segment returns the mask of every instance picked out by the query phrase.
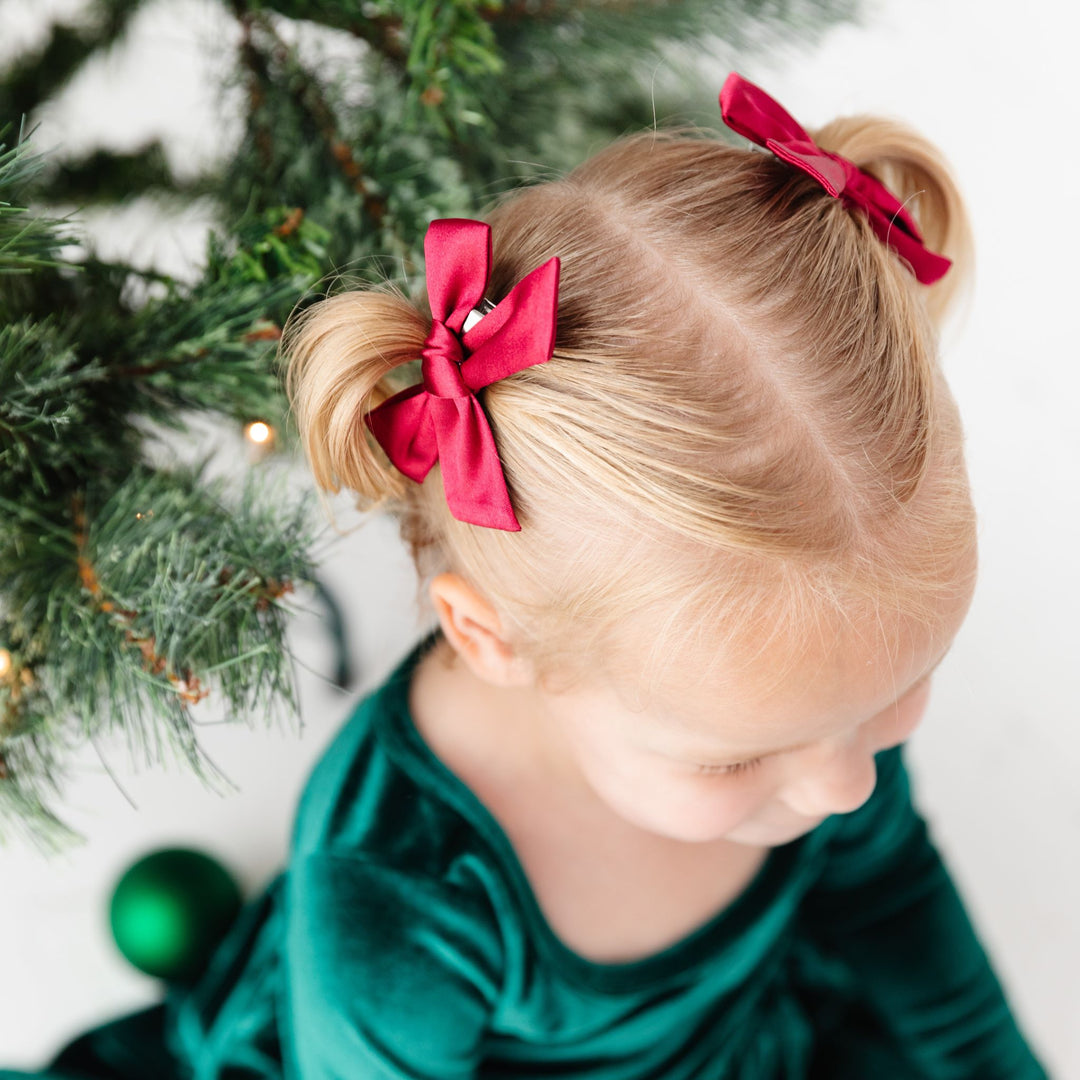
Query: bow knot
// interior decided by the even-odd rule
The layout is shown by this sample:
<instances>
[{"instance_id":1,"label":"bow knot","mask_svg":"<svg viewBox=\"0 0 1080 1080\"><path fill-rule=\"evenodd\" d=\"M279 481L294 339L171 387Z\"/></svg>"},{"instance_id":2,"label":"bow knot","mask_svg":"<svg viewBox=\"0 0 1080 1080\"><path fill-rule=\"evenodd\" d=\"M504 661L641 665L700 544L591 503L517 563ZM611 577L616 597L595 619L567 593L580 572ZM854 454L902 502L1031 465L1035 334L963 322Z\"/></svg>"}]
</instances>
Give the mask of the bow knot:
<instances>
[{"instance_id":1,"label":"bow knot","mask_svg":"<svg viewBox=\"0 0 1080 1080\"><path fill-rule=\"evenodd\" d=\"M845 205L862 209L879 239L906 260L919 283L930 284L940 279L952 265L950 260L927 249L914 220L892 193L879 181L847 159L818 147L797 121L770 96L754 84L733 72L728 75L720 94L720 108L725 124L742 136L769 150L776 156L811 176L833 197L841 198Z\"/></svg>"},{"instance_id":2,"label":"bow knot","mask_svg":"<svg viewBox=\"0 0 1080 1080\"><path fill-rule=\"evenodd\" d=\"M422 354L421 368L423 385L427 393L439 398L457 399L467 397L471 392L461 373L460 366L464 359L463 347L459 338L441 321L435 320Z\"/></svg>"},{"instance_id":3,"label":"bow knot","mask_svg":"<svg viewBox=\"0 0 1080 1080\"><path fill-rule=\"evenodd\" d=\"M550 360L554 347L560 261L554 256L517 283L507 296L466 332L463 328L468 315L483 299L491 267L491 232L488 224L468 219L439 219L432 222L425 237L427 286L433 322L422 351L421 382L391 397L365 416L366 424L399 472L420 483L438 460L451 513L463 522L517 532L521 528L513 512L492 430L475 392L524 368Z\"/></svg>"}]
</instances>

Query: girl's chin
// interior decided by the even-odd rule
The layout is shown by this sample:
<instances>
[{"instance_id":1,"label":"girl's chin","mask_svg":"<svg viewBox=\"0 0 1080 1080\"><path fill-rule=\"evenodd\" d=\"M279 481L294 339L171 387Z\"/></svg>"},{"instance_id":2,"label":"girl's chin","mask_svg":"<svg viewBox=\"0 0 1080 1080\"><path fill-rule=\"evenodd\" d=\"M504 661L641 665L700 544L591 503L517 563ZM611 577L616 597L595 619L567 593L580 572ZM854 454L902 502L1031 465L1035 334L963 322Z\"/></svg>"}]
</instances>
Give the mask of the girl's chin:
<instances>
[{"instance_id":1,"label":"girl's chin","mask_svg":"<svg viewBox=\"0 0 1080 1080\"><path fill-rule=\"evenodd\" d=\"M665 827L645 818L627 813L624 808L619 814L623 819L647 831L666 838L687 843L718 843L722 841L747 845L774 847L788 843L815 829L825 818L809 818L792 814L779 821L757 820L751 819L718 833Z\"/></svg>"},{"instance_id":2,"label":"girl's chin","mask_svg":"<svg viewBox=\"0 0 1080 1080\"><path fill-rule=\"evenodd\" d=\"M766 822L745 822L734 828L718 834L696 834L652 827L648 830L666 838L688 843L734 843L757 847L774 847L786 844L810 832L822 822L824 818L814 819L801 818L783 825Z\"/></svg>"}]
</instances>

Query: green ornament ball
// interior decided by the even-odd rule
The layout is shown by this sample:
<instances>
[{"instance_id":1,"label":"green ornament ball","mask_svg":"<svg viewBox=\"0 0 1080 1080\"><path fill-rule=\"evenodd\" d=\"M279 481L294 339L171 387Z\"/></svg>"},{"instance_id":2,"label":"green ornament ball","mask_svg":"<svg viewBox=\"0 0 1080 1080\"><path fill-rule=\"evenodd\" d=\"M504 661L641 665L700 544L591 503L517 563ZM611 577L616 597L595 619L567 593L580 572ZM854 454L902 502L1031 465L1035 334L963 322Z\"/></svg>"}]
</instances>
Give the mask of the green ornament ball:
<instances>
[{"instance_id":1,"label":"green ornament ball","mask_svg":"<svg viewBox=\"0 0 1080 1080\"><path fill-rule=\"evenodd\" d=\"M192 980L204 970L214 950L240 911L242 899L239 887L227 870L212 857L191 849L169 847L139 858L120 878L111 897L109 916L113 938L122 955L140 971L173 983Z\"/></svg>"}]
</instances>

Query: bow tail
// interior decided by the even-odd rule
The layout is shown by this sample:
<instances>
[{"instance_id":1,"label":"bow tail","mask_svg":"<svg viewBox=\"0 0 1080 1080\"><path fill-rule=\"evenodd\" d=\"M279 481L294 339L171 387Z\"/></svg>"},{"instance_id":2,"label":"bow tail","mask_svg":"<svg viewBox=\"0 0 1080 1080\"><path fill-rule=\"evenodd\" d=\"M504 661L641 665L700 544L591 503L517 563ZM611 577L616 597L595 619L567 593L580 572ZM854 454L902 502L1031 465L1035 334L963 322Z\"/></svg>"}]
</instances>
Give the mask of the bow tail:
<instances>
[{"instance_id":1,"label":"bow tail","mask_svg":"<svg viewBox=\"0 0 1080 1080\"><path fill-rule=\"evenodd\" d=\"M472 524L509 531L521 531L512 508L493 434L477 397L470 395L462 398L432 398L430 410L438 443L438 454L447 503L456 519Z\"/></svg>"},{"instance_id":2,"label":"bow tail","mask_svg":"<svg viewBox=\"0 0 1080 1080\"><path fill-rule=\"evenodd\" d=\"M913 237L902 221L886 215L875 205L865 206L871 225L879 239L910 264L916 278L921 284L932 284L942 278L951 266L951 260L926 248L917 234Z\"/></svg>"},{"instance_id":3,"label":"bow tail","mask_svg":"<svg viewBox=\"0 0 1080 1080\"><path fill-rule=\"evenodd\" d=\"M438 444L430 407L433 399L419 383L391 397L365 416L367 426L397 469L416 482L422 482L438 457Z\"/></svg>"}]
</instances>

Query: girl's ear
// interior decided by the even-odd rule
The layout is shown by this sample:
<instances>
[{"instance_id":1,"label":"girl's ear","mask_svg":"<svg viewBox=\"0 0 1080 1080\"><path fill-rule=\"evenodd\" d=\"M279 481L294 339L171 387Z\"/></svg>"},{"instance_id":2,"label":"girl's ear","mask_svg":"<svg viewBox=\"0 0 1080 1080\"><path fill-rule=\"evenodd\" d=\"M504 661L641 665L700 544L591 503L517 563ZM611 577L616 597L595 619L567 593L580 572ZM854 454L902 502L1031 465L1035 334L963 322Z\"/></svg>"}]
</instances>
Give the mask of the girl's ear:
<instances>
[{"instance_id":1,"label":"girl's ear","mask_svg":"<svg viewBox=\"0 0 1080 1080\"><path fill-rule=\"evenodd\" d=\"M429 592L445 636L457 653L480 679L493 685L506 687L531 685L533 678L531 665L515 655L513 648L504 638L500 619L491 604L461 577L453 573L440 573L430 583Z\"/></svg>"}]
</instances>

